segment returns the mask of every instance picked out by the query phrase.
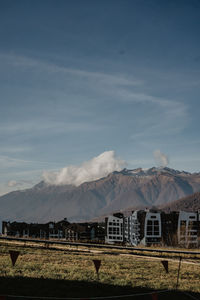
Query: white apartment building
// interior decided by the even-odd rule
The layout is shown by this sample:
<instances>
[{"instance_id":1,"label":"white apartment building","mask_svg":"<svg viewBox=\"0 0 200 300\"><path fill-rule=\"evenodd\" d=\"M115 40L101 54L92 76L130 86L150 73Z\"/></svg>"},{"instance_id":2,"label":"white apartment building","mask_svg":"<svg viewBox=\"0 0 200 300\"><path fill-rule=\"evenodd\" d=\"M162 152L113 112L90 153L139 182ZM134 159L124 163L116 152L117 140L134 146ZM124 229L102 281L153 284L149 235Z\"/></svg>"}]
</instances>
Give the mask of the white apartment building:
<instances>
[{"instance_id":1,"label":"white apartment building","mask_svg":"<svg viewBox=\"0 0 200 300\"><path fill-rule=\"evenodd\" d=\"M140 243L140 224L139 220L138 215L139 212L137 210L133 212L132 211L132 215L124 218L124 236L125 242L131 245L136 246Z\"/></svg>"},{"instance_id":2,"label":"white apartment building","mask_svg":"<svg viewBox=\"0 0 200 300\"><path fill-rule=\"evenodd\" d=\"M153 209L147 210L135 210L130 216L126 217L116 215L107 217L106 226L106 234L105 241L112 244L122 242L134 246L141 244L146 246L164 243L166 245L173 246L177 245L178 246L194 248L200 246L200 212L186 212L182 211L176 212L163 212Z\"/></svg>"},{"instance_id":3,"label":"white apartment building","mask_svg":"<svg viewBox=\"0 0 200 300\"><path fill-rule=\"evenodd\" d=\"M112 244L117 243L122 243L123 241L124 232L123 234L124 227L123 224L123 217L110 216L106 218L106 231L107 233L105 238L105 242L108 243Z\"/></svg>"},{"instance_id":4,"label":"white apartment building","mask_svg":"<svg viewBox=\"0 0 200 300\"><path fill-rule=\"evenodd\" d=\"M142 243L145 245L155 244L159 244L161 242L162 234L161 215L161 213L159 212L155 212L147 211L146 213L144 227L144 236L141 242Z\"/></svg>"}]
</instances>

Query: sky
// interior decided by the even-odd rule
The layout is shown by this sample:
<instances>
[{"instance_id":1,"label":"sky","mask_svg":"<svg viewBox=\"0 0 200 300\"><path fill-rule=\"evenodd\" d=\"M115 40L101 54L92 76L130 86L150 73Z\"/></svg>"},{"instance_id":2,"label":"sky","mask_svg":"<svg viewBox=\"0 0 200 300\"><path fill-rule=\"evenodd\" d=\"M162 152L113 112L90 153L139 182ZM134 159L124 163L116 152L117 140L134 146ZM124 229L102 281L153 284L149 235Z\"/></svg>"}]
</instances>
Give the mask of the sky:
<instances>
[{"instance_id":1,"label":"sky","mask_svg":"<svg viewBox=\"0 0 200 300\"><path fill-rule=\"evenodd\" d=\"M166 159L168 167L191 172L200 172L200 126L199 122L200 102L200 0L194 0L83 0L17 0L0 0L0 185L0 195L15 190L28 188L41 181L45 174L50 174L68 166L79 166L105 153L107 158L116 156L120 161L124 161L127 168L132 169L140 167L149 168L156 164L155 153L161 153Z\"/></svg>"}]
</instances>

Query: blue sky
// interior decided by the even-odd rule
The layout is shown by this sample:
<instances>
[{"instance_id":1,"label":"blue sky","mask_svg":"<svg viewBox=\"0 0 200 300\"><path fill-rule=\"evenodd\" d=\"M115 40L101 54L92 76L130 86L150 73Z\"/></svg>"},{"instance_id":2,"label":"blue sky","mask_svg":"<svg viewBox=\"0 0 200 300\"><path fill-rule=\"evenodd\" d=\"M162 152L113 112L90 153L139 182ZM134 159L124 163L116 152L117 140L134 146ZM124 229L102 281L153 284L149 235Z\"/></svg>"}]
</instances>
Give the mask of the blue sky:
<instances>
[{"instance_id":1,"label":"blue sky","mask_svg":"<svg viewBox=\"0 0 200 300\"><path fill-rule=\"evenodd\" d=\"M43 171L57 170L69 165L77 165L109 150L115 151L116 155L127 162L127 168L150 167L155 166L154 151L159 150L169 157L169 167L192 172L200 172L199 140L200 83L200 2L196 0L181 1L139 0L90 0L58 0L28 0L20 1L0 0L0 181L0 195L13 190L29 187L41 180Z\"/></svg>"}]
</instances>

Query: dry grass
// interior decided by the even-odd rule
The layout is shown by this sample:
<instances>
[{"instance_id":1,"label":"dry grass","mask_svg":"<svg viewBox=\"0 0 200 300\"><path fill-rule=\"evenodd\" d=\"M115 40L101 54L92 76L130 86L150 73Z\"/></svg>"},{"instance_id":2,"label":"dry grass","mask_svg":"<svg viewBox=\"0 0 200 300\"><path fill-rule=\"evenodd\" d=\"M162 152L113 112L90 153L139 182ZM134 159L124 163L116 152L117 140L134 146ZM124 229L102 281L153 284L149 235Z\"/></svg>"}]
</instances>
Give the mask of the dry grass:
<instances>
[{"instance_id":1,"label":"dry grass","mask_svg":"<svg viewBox=\"0 0 200 300\"><path fill-rule=\"evenodd\" d=\"M19 276L29 278L58 279L62 280L94 282L97 279L92 259L100 259L102 262L99 274L99 279L100 283L118 286L141 287L156 289L175 289L177 276L178 264L179 260L169 260L169 274L166 273L160 261L155 258L138 257L129 255L116 255L99 253L99 254L84 252L78 252L70 249L63 251L43 249L24 248L23 246L15 245L11 243L6 245L1 242L0 251L0 277L14 277ZM200 276L200 264L197 260L195 264L186 264L183 259L181 267L179 289L196 292L200 292L199 278ZM12 267L10 258L8 253L10 249L15 249L20 251L20 255L14 268Z\"/></svg>"}]
</instances>

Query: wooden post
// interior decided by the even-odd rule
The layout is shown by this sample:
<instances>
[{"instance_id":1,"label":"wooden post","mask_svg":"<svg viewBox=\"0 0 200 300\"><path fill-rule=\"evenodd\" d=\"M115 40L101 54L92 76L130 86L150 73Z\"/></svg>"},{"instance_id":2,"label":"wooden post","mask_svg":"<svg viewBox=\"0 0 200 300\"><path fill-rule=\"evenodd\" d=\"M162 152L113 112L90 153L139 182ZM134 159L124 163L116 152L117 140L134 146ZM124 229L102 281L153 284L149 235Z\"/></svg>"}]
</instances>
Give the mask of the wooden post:
<instances>
[{"instance_id":1,"label":"wooden post","mask_svg":"<svg viewBox=\"0 0 200 300\"><path fill-rule=\"evenodd\" d=\"M181 264L182 257L181 256L179 260L179 264L177 276L176 291L178 289L179 279L180 272Z\"/></svg>"}]
</instances>

